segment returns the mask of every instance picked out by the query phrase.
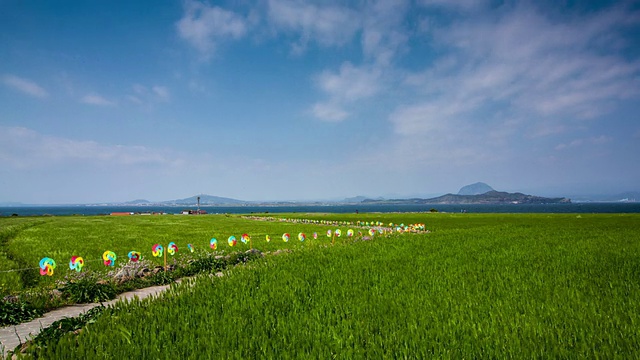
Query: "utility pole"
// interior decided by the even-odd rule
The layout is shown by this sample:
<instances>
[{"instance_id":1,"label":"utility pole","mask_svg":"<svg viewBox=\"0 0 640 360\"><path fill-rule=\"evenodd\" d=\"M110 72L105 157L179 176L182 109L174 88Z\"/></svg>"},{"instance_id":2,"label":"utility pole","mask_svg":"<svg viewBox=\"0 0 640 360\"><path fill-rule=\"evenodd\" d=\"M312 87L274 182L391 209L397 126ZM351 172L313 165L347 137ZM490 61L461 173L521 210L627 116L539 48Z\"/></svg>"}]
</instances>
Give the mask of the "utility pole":
<instances>
[{"instance_id":1,"label":"utility pole","mask_svg":"<svg viewBox=\"0 0 640 360\"><path fill-rule=\"evenodd\" d=\"M199 216L200 212L200 196L197 196L197 213Z\"/></svg>"}]
</instances>

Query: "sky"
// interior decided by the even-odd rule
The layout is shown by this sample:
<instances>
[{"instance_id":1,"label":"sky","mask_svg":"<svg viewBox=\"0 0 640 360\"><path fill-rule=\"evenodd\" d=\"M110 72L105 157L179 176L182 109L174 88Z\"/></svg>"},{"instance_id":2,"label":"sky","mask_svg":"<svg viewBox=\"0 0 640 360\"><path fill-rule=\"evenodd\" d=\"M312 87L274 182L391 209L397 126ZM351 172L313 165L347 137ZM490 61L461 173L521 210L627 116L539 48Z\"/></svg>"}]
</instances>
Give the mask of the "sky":
<instances>
[{"instance_id":1,"label":"sky","mask_svg":"<svg viewBox=\"0 0 640 360\"><path fill-rule=\"evenodd\" d=\"M337 199L354 196L411 197L455 193L463 186L481 181L498 190L546 196L640 191L640 1L519 1L461 0L299 1L295 0L233 1L42 1L0 0L0 202L47 204L121 202L136 199L159 201L206 194L252 201Z\"/></svg>"}]
</instances>

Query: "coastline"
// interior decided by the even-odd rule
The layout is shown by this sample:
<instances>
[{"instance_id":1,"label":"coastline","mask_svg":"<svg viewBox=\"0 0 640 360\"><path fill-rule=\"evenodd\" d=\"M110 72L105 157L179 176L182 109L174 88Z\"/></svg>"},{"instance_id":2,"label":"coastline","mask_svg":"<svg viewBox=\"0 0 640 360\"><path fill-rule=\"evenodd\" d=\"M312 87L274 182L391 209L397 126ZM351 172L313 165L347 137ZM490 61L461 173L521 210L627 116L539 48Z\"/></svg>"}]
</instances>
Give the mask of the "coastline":
<instances>
[{"instance_id":1,"label":"coastline","mask_svg":"<svg viewBox=\"0 0 640 360\"><path fill-rule=\"evenodd\" d=\"M200 209L205 211L209 214L235 214L268 213L375 213L431 212L434 210L441 213L587 213L640 213L640 202L590 203L575 202L577 203L539 204L408 204L382 205L370 204L292 205L268 205L257 206L249 205L221 206L201 205ZM197 209L195 204L190 206L184 205L171 206L133 205L104 206L100 205L70 205L12 206L0 207L0 217L21 216L85 216L108 215L115 212L128 212L136 214L160 214L175 215L186 209Z\"/></svg>"}]
</instances>

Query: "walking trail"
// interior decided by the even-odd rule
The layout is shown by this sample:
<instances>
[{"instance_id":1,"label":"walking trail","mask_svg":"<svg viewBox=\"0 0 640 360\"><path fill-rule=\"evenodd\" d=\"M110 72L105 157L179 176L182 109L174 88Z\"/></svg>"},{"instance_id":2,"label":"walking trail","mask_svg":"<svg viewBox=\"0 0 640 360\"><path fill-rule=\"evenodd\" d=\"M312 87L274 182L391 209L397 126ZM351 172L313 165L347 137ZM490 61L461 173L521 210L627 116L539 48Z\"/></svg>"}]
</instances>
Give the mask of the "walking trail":
<instances>
[{"instance_id":1,"label":"walking trail","mask_svg":"<svg viewBox=\"0 0 640 360\"><path fill-rule=\"evenodd\" d=\"M44 329L50 326L54 322L66 318L76 317L95 307L102 305L107 306L113 305L117 302L137 298L142 299L160 294L168 289L171 285L163 285L139 289L119 294L115 299L107 302L86 304L79 304L62 307L47 313L44 316L25 323L0 328L0 360L7 357L8 352L12 351L18 346L34 338ZM215 276L219 277L224 276L223 272L210 273L209 276ZM188 277L175 280L176 284L193 277ZM277 250L271 255L277 255L288 251Z\"/></svg>"},{"instance_id":2,"label":"walking trail","mask_svg":"<svg viewBox=\"0 0 640 360\"><path fill-rule=\"evenodd\" d=\"M47 313L44 316L22 324L9 326L0 329L0 348L1 354L0 359L4 359L9 351L13 351L18 346L37 336L41 330L50 326L54 322L66 318L76 317L84 313L93 308L102 305L99 303L92 303L90 304L80 304L63 307ZM136 298L142 299L160 294L168 289L170 285L162 285L139 289L120 294L113 300L101 304L107 306L112 305L119 301L128 300ZM181 278L175 281L180 282Z\"/></svg>"}]
</instances>

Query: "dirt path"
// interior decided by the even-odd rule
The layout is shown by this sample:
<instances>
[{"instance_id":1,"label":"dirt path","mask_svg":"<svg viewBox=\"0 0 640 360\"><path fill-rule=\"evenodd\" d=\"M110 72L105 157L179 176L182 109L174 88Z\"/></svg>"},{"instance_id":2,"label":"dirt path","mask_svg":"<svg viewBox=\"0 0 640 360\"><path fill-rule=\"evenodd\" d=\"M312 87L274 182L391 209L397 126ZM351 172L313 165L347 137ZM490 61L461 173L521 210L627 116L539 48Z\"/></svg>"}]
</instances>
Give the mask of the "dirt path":
<instances>
[{"instance_id":1,"label":"dirt path","mask_svg":"<svg viewBox=\"0 0 640 360\"><path fill-rule=\"evenodd\" d=\"M41 317L25 323L0 328L0 348L1 354L0 358L5 358L8 352L13 350L19 345L26 342L39 334L41 330L50 326L54 322L66 318L76 317L84 313L93 308L101 305L101 303L92 303L90 304L78 304L59 308L47 313ZM136 298L142 299L160 294L168 289L171 285L162 285L139 289L120 294L113 300L102 303L105 307L115 304L116 302ZM221 272L214 274L221 277ZM183 279L179 279L175 281L178 283Z\"/></svg>"}]
</instances>

